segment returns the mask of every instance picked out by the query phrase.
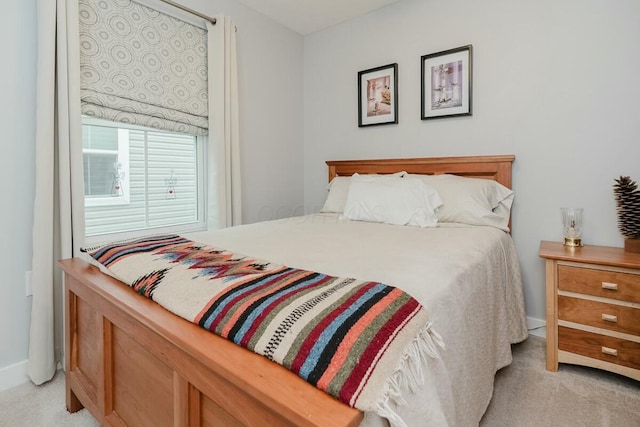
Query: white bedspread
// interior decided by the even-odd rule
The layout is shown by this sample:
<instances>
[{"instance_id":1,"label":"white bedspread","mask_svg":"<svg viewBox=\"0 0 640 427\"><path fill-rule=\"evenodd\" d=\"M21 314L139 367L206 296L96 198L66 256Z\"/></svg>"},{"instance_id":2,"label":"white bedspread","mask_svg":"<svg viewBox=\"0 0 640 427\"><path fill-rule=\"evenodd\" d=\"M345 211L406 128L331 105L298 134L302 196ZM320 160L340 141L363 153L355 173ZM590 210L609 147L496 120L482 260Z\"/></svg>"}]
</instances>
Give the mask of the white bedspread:
<instances>
[{"instance_id":1,"label":"white bedspread","mask_svg":"<svg viewBox=\"0 0 640 427\"><path fill-rule=\"evenodd\" d=\"M398 413L409 426L477 426L492 396L494 375L497 370L511 363L511 344L525 339L527 335L519 262L511 237L503 231L490 227L443 224L436 228L424 228L357 222L340 219L334 214L315 214L306 216L239 226L213 232L193 233L184 236L190 239L293 267L321 272L331 275L383 282L408 292L422 304L433 321L433 327L442 337L446 346L439 359L429 359L424 367L426 385L417 393L407 395L407 404L397 408ZM386 421L372 413L366 413L363 426L387 425Z\"/></svg>"}]
</instances>

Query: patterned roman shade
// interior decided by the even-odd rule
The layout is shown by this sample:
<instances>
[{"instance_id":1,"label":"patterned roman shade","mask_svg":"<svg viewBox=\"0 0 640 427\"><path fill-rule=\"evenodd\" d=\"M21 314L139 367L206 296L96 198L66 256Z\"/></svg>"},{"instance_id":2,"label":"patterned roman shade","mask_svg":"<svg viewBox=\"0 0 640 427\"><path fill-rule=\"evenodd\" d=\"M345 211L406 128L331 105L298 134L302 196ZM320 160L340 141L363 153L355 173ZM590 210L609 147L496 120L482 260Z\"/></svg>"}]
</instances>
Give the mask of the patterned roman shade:
<instances>
[{"instance_id":1,"label":"patterned roman shade","mask_svg":"<svg viewBox=\"0 0 640 427\"><path fill-rule=\"evenodd\" d=\"M208 102L207 31L178 19L129 0L79 0L81 96L81 109L83 114L103 119L172 131L201 135L208 133Z\"/></svg>"}]
</instances>

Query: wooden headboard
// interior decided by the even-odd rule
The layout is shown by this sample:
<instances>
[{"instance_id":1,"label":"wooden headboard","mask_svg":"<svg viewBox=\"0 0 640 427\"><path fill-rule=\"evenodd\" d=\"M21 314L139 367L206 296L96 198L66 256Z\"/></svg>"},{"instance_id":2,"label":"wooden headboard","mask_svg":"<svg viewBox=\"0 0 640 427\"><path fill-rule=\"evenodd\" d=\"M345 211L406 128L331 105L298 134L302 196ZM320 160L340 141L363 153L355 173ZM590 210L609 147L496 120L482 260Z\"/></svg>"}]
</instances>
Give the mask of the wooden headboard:
<instances>
[{"instance_id":1,"label":"wooden headboard","mask_svg":"<svg viewBox=\"0 0 640 427\"><path fill-rule=\"evenodd\" d=\"M475 156L393 159L351 160L338 160L325 162L329 168L329 182L336 176L349 176L355 173L364 174L378 173L385 174L403 171L415 174L439 174L448 173L467 177L492 179L511 189L511 171L512 163L515 159L515 155L497 155L495 156Z\"/></svg>"}]
</instances>

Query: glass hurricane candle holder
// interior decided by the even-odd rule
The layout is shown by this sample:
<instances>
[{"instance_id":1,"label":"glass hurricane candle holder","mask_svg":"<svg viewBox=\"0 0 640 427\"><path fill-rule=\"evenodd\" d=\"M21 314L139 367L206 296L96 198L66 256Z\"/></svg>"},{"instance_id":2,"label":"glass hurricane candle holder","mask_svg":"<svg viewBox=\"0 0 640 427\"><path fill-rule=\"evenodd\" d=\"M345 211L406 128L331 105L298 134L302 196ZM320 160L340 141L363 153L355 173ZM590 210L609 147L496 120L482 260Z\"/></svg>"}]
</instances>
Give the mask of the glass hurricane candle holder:
<instances>
[{"instance_id":1,"label":"glass hurricane candle holder","mask_svg":"<svg viewBox=\"0 0 640 427\"><path fill-rule=\"evenodd\" d=\"M575 247L582 246L581 236L583 229L583 208L561 208L563 221L564 243L565 246Z\"/></svg>"}]
</instances>

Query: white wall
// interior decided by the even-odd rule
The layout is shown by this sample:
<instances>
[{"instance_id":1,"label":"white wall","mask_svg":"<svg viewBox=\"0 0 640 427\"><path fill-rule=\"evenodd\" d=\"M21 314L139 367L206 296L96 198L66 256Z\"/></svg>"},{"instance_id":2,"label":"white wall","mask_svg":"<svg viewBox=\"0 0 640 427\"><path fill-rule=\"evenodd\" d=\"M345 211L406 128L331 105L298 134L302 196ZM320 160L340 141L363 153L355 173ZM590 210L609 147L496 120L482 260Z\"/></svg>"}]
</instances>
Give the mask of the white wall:
<instances>
[{"instance_id":1,"label":"white wall","mask_svg":"<svg viewBox=\"0 0 640 427\"><path fill-rule=\"evenodd\" d=\"M0 14L0 40L13 41L3 43L3 60L0 70L0 127L2 134L0 142L0 269L2 276L0 283L0 390L4 384L12 385L25 379L25 366L22 362L27 358L30 299L25 294L25 272L30 269L31 255L31 232L35 174L34 160L35 72L36 17L34 0L4 3Z\"/></svg>"},{"instance_id":2,"label":"white wall","mask_svg":"<svg viewBox=\"0 0 640 427\"><path fill-rule=\"evenodd\" d=\"M289 216L294 212L303 210L303 167L300 161L303 152L302 141L303 136L302 91L303 37L291 30L233 0L180 0L184 5L209 15L223 14L232 17L237 27L240 107L240 126L242 163L243 219L245 223Z\"/></svg>"},{"instance_id":3,"label":"white wall","mask_svg":"<svg viewBox=\"0 0 640 427\"><path fill-rule=\"evenodd\" d=\"M286 216L303 207L302 139L303 135L302 94L303 37L265 17L231 0L185 0L183 4L211 15L220 14L230 15L237 25L242 150L244 221L248 222ZM35 171L34 160L35 116L36 0L25 0L5 3L0 18L0 35L2 40L20 41L3 43L3 64L0 70L2 93L0 100L0 124L2 130L0 164L0 269L3 278L0 284L0 390L24 381L28 348L28 335L31 299L25 296L24 273L30 269L32 245L31 234Z\"/></svg>"},{"instance_id":4,"label":"white wall","mask_svg":"<svg viewBox=\"0 0 640 427\"><path fill-rule=\"evenodd\" d=\"M508 0L448 1L405 0L304 39L304 159L305 205L308 211L319 210L326 196L326 160L333 159L442 156L496 154L516 154L512 182L517 195L513 211L513 236L521 259L528 317L544 319L544 262L537 256L540 240L562 240L560 210L562 206L585 207L585 243L619 246L624 244L617 228L612 186L614 178L627 174L640 181L640 3L635 0L580 0L517 2ZM473 44L473 116L420 121L420 56L468 44ZM395 62L399 63L399 124L357 128L357 71Z\"/></svg>"}]
</instances>

